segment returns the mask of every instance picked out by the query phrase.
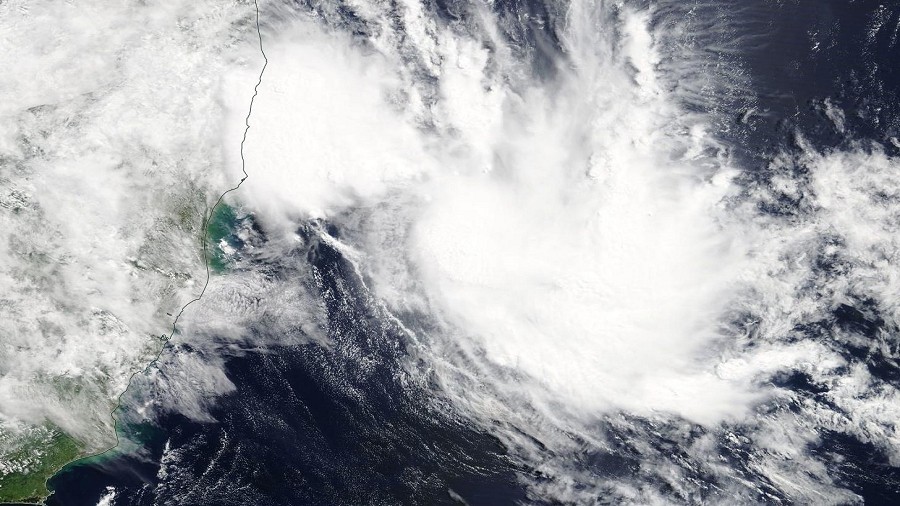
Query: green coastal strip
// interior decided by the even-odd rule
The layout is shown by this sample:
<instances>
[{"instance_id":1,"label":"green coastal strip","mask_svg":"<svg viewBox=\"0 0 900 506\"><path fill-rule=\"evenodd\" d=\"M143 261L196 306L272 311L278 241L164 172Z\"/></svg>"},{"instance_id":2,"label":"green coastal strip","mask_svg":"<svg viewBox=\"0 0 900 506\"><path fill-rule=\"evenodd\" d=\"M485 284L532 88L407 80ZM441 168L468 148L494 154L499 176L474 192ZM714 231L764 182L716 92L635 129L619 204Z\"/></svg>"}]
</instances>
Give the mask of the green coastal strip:
<instances>
[{"instance_id":1,"label":"green coastal strip","mask_svg":"<svg viewBox=\"0 0 900 506\"><path fill-rule=\"evenodd\" d=\"M39 503L50 494L45 482L60 469L83 454L84 447L57 427L49 424L36 430L12 451L2 456L3 462L14 468L5 473L0 473L0 501L8 503Z\"/></svg>"},{"instance_id":2,"label":"green coastal strip","mask_svg":"<svg viewBox=\"0 0 900 506\"><path fill-rule=\"evenodd\" d=\"M223 192L216 201L204 223L204 232L202 236L202 249L206 264L206 280L199 295L186 303L175 317L169 334L158 336L164 343L145 368L132 374L124 391L120 393L111 412L116 443L107 450L86 455L84 446L55 426L31 427L29 435L25 436L0 432L0 503L40 504L52 493L47 487L47 481L62 470L98 459L119 447L121 423L116 413L123 408L123 400L133 378L154 366L165 349L165 345L175 335L179 318L189 306L202 298L209 284L211 273L224 271L227 267L227 260L218 244L231 233L236 217L235 210L224 203L225 196L238 189L248 177L244 155L244 147L250 126L249 122L254 102L268 62L263 46L258 3L254 2L256 13L256 29L259 42L259 49L264 61L258 77L245 119L245 130L240 146L242 177L236 186ZM152 437L151 430L143 426L136 431L137 440ZM182 222L189 217L189 211L185 210L178 214Z\"/></svg>"}]
</instances>

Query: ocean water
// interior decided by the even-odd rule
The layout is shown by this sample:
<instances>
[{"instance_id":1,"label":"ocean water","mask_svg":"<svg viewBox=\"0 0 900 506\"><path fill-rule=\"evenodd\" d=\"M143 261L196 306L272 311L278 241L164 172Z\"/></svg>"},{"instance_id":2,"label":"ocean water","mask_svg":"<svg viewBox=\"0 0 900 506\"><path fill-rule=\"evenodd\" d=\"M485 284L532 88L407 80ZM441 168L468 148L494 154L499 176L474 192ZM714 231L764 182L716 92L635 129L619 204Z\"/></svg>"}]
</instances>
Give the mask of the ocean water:
<instances>
[{"instance_id":1,"label":"ocean water","mask_svg":"<svg viewBox=\"0 0 900 506\"><path fill-rule=\"evenodd\" d=\"M421 414L420 401L396 383L399 372L398 356L405 352L399 331L366 304L366 297L348 265L335 250L321 244L300 253L325 275L321 290L334 293L328 311L334 349L327 350L315 344L280 348L229 359L225 372L240 388L217 403L211 412L217 423L197 423L177 413L159 418L142 451L64 470L51 481L55 494L49 504L93 504L113 486L117 497L130 503L231 504L454 503L454 494L481 503L509 503L524 499L524 490L515 480L516 467L506 458L503 446L495 437L467 427L461 422Z\"/></svg>"},{"instance_id":2,"label":"ocean water","mask_svg":"<svg viewBox=\"0 0 900 506\"><path fill-rule=\"evenodd\" d=\"M379 203L342 207L313 189L271 191L273 201L299 191L310 210L290 215L289 236L248 196L225 238L231 269L220 276L259 276L270 286L291 287L270 306L293 297L312 307L309 326L264 315L239 328L239 338L210 331L178 335L151 377L132 386L122 410L122 451L71 465L50 479L51 504L737 504L896 504L900 499L900 446L890 420L900 377L896 306L890 302L897 259L892 241L900 152L900 8L881 1L753 1L738 7L718 2L588 4L602 13L583 24L608 33L616 52L628 53L643 33L628 25L642 20L660 36L657 59L632 54L625 74L641 83L642 61L668 72L659 88L675 94L686 115L705 115L716 144L701 146L689 162L736 165L735 187L710 199L755 214L747 221L774 235L751 235L748 258L777 257L763 268L742 270L723 245L707 238L705 222L667 205L667 192L646 197L656 215L672 214L689 229L635 219L647 206L635 186L604 196L604 202L639 202L608 219L627 225L599 230L621 234L611 241L580 243L581 228L565 224L566 213L581 213L580 194L566 195L564 207L522 191L494 206L501 190L443 179L465 196L429 189L428 221L392 225L410 202L394 197L416 175L390 186ZM501 1L477 10L462 2L427 2L418 16L466 34L481 15L493 18L496 40L508 41L510 55L493 46L491 57L520 62L510 74L526 82L513 93L530 110L529 86L553 81L573 67L586 73L593 43L579 40L577 13L566 4ZM414 60L404 78L422 85L420 100L436 110L454 94L429 88L449 73L428 74L429 62L416 60L422 34L403 32L422 25L399 21L413 9L389 2L383 15L352 3L308 2L288 6L352 40L373 38L393 24L399 36L366 50ZM189 361L217 364L230 386L200 402L202 416L166 399L171 385L191 385ZM720 270L726 285L746 283L749 302L714 309L729 316L709 325L697 316L723 296L718 282L696 295L688 286L695 273ZM540 171L515 173L516 155L557 158L509 139L490 169L527 188L559 183ZM525 117L527 134L458 129L457 139L508 135L564 144L582 132L568 123ZM336 92L350 107L364 108L366 84L388 82L377 63L359 63L339 51L324 60L350 68L339 79L363 76L363 85ZM419 283L397 275L390 245L415 228ZM721 378L753 377L740 389L701 377L681 348L700 349L723 359L715 371ZM679 336L715 331L717 338L659 343L628 323L651 314ZM668 184L609 142L603 150L643 187ZM646 121L628 110L609 119L600 112L587 121L610 137L628 137L626 123ZM346 140L383 155L365 136L378 134L379 120L350 113L342 121L357 121ZM263 6L264 36L292 29L282 10ZM549 102L570 117L603 101L567 108L565 99L584 90L579 81ZM304 134L328 136L331 127L311 105L302 114L316 127ZM625 245L597 266L576 252L598 252L619 240ZM479 243L475 265L444 255ZM598 279L616 289L608 298L580 288ZM424 284L427 303L396 301L398 293L417 293ZM713 54L683 68L672 54ZM616 75L602 66L584 82L615 81ZM590 330L611 323L622 343ZM385 123L398 137L384 143L408 143L401 125ZM669 256L704 260L668 265ZM464 101L451 112L481 110ZM302 41L283 54L306 54ZM506 217L507 209L520 209L526 218ZM656 100L636 92L639 107ZM460 222L443 219L444 204ZM670 273L682 265L688 282ZM421 257L440 259L432 271ZM686 191L694 203L707 193ZM635 229L653 238L630 239ZM638 256L639 269L621 260ZM376 230L374 242L359 230ZM624 278L606 276L613 266ZM761 276L777 281L752 285ZM682 296L687 305L666 303Z\"/></svg>"}]
</instances>

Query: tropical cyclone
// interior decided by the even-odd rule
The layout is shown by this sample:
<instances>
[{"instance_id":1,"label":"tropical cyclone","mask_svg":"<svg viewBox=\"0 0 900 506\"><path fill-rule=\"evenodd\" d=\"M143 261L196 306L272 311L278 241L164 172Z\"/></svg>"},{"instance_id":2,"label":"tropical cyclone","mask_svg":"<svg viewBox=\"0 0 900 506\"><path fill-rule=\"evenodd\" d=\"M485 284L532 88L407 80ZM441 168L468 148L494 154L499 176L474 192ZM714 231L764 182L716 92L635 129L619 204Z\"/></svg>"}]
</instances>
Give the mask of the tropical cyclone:
<instances>
[{"instance_id":1,"label":"tropical cyclone","mask_svg":"<svg viewBox=\"0 0 900 506\"><path fill-rule=\"evenodd\" d=\"M262 17L269 64L246 133L247 103L261 66L251 5L95 9L85 6L5 12L12 44L2 61L53 82L26 86L9 76L0 78L19 98L3 110L4 201L2 255L5 330L0 395L6 497L35 497L25 485L73 456L110 445L113 427L108 415L129 374L146 366L179 309L197 297L205 278L202 233L212 245L210 290L176 322L180 335L148 375L137 374L117 413L122 429L144 422L150 436L53 477L54 501L91 496L95 502L184 504L443 503L450 498L474 503L823 504L890 503L900 490L898 319L900 208L896 128L884 129L895 106L884 79L859 96L878 111L868 117L835 90L810 91L825 125L795 119L810 73L797 88L763 84L772 64L807 62L756 44L778 32L764 19L800 19L763 0L740 7L716 0L465 2L355 0L267 3ZM894 50L899 16L876 5L864 31ZM239 153L252 174L235 199L215 208L208 231L202 220L221 192L243 178ZM826 53L840 39L806 27L796 32ZM858 71L875 75L888 64L869 56ZM879 124L876 137L856 136L861 120ZM818 66L840 69L847 59L814 60Z\"/></svg>"}]
</instances>

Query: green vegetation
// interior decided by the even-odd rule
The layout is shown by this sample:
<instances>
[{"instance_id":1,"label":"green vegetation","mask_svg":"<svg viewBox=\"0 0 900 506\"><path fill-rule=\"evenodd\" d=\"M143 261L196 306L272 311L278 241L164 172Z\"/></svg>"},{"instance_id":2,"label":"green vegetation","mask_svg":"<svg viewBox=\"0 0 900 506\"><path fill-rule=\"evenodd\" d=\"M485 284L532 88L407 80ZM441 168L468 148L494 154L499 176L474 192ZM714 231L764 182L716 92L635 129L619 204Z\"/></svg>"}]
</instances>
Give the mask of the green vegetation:
<instances>
[{"instance_id":1,"label":"green vegetation","mask_svg":"<svg viewBox=\"0 0 900 506\"><path fill-rule=\"evenodd\" d=\"M185 232L192 233L200 229L205 218L204 207L206 200L206 193L189 181L184 189L184 193L180 194L172 203L171 214L167 215L172 225Z\"/></svg>"},{"instance_id":2,"label":"green vegetation","mask_svg":"<svg viewBox=\"0 0 900 506\"><path fill-rule=\"evenodd\" d=\"M196 228L200 224L195 222L198 218L198 210L193 206L189 206L185 205L178 208L177 211L177 219L176 223L178 224L179 228L185 231L190 231Z\"/></svg>"},{"instance_id":3,"label":"green vegetation","mask_svg":"<svg viewBox=\"0 0 900 506\"><path fill-rule=\"evenodd\" d=\"M50 494L45 482L65 465L79 456L83 450L83 446L53 425L47 425L32 429L30 434L23 440L18 440L13 448L7 446L10 442L6 433L1 436L4 447L0 456L2 463L0 470L0 502L39 503Z\"/></svg>"}]
</instances>

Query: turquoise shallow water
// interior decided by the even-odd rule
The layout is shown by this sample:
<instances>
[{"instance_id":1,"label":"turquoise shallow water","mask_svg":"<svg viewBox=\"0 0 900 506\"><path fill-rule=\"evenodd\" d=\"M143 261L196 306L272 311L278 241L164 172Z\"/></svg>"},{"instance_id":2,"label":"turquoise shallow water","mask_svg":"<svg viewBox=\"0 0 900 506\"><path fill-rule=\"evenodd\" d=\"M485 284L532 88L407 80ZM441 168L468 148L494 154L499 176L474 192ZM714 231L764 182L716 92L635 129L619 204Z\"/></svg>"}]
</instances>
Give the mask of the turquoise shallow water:
<instances>
[{"instance_id":1,"label":"turquoise shallow water","mask_svg":"<svg viewBox=\"0 0 900 506\"><path fill-rule=\"evenodd\" d=\"M177 414L162 416L155 424L128 428L130 437L145 444L138 452L115 454L67 468L50 481L54 493L48 504L93 504L112 487L117 491L117 504L151 504L168 501L183 504L278 504L407 503L452 504L457 496L475 504L508 504L525 499L525 493L503 448L496 439L445 415L421 409L427 392L401 386L397 329L377 318L377 311L367 304L365 292L338 253L321 244L309 255L325 277L321 289L338 296L329 299L330 329L334 347L329 350L315 344L247 354L229 359L226 372L239 389L219 399L211 413L218 423L197 423ZM376 365L364 365L368 357L380 357Z\"/></svg>"},{"instance_id":2,"label":"turquoise shallow water","mask_svg":"<svg viewBox=\"0 0 900 506\"><path fill-rule=\"evenodd\" d=\"M207 230L207 240L210 248L209 263L211 270L215 273L220 273L226 271L231 262L226 251L221 247L223 241L229 248L240 249L240 241L235 234L241 222L234 209L223 201L215 210L209 222Z\"/></svg>"},{"instance_id":3,"label":"turquoise shallow water","mask_svg":"<svg viewBox=\"0 0 900 506\"><path fill-rule=\"evenodd\" d=\"M226 372L238 390L219 399L212 410L216 423L201 423L168 413L135 434L143 448L69 466L50 481L55 493L49 504L94 504L112 488L118 504L454 504L491 504L540 503L542 497L529 496L525 484L545 484L552 478L514 459L491 431L513 430L498 421L495 428L476 427L453 413L452 405L437 413L429 408L446 401L434 389L410 387L399 364L406 352L402 335L371 303L370 295L340 253L324 244L287 252L285 259L259 260L255 267L273 277L304 282L293 262L313 268L320 276L315 288L328 315L327 331L335 346L308 345L276 348L264 353L248 352L228 358ZM748 2L748 16L766 30L768 45L746 48L746 65L758 90L757 115L735 108L728 125L730 138L743 152L748 175L765 174L767 159L777 150L795 150L795 134L799 128L811 144L824 151L874 139L896 154L887 138L898 134L900 69L894 62L898 43L890 32L900 23L900 10L890 11L885 27L870 36L870 18L881 2ZM572 465L597 477L636 481L670 494L674 503L703 503L720 485L678 446L679 438L697 439L710 435L700 428L685 436L637 419L627 432L606 426L612 445L602 450L588 447L570 458ZM858 494L868 504L896 504L900 499L900 472L883 449L844 433L823 430L808 451L811 458L820 459L838 485ZM861 366L876 379L896 388L900 379L896 353L878 345L878 336L895 331L878 306L862 297L834 307L823 320L798 325L794 332L814 342L830 342L838 331L853 335L856 343L840 350L848 363ZM537 75L551 72L558 44L549 21L553 9L540 2L499 2L495 8L507 15L525 12L542 22L516 24L510 30L521 44L543 44L533 54ZM758 503L790 503L779 487L754 470L752 439L737 427L729 429L734 437L716 446L711 455L758 490ZM210 222L209 239L213 247L223 241L238 255L230 258L217 248L209 263L215 272L226 273L236 258L250 259L240 230L262 231L232 208L222 205ZM800 370L772 377L773 385L794 393L803 402L829 404L828 388ZM666 482L646 471L647 460L641 452L668 457L687 483L696 485L696 495L680 496ZM848 109L844 133L837 131L823 108L826 97ZM823 254L815 266L823 276L839 276L846 265ZM462 17L462 2L438 2L435 8L442 20ZM784 198L763 211L790 216L804 203ZM260 320L246 337L251 342L274 331ZM822 37L822 50L810 54L810 33ZM338 8L346 26L359 26L363 22ZM298 224L299 234L309 236L309 223ZM612 490L606 499L615 504L619 498Z\"/></svg>"}]
</instances>

